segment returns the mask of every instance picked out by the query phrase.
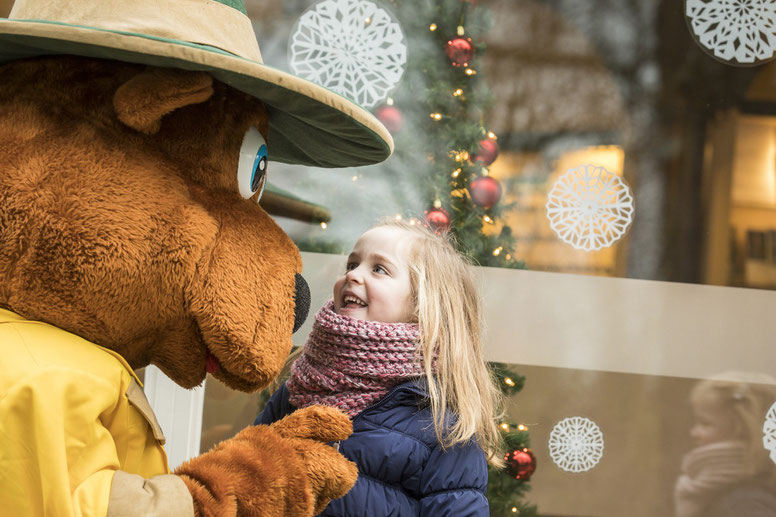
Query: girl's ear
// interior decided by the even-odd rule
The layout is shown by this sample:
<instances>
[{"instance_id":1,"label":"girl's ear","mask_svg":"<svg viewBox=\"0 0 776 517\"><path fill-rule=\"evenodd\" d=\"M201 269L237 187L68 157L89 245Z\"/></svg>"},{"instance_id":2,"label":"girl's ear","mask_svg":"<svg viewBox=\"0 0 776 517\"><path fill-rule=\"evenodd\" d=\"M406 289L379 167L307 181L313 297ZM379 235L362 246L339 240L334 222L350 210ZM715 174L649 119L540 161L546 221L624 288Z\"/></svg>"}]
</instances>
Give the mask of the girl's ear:
<instances>
[{"instance_id":1,"label":"girl's ear","mask_svg":"<svg viewBox=\"0 0 776 517\"><path fill-rule=\"evenodd\" d=\"M159 130L163 116L181 107L206 101L213 95L212 77L206 73L163 68L150 67L136 75L120 86L114 95L113 104L119 120L128 126L148 135L154 134Z\"/></svg>"}]
</instances>

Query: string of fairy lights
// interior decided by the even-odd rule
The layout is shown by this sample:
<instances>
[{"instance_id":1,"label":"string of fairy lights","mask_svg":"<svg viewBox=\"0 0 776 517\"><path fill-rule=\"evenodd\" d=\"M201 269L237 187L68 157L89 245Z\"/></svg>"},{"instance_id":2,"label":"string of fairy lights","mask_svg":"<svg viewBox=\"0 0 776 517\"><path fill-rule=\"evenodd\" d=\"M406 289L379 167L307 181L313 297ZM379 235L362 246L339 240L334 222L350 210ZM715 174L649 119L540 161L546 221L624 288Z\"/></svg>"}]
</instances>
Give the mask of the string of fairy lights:
<instances>
[{"instance_id":1,"label":"string of fairy lights","mask_svg":"<svg viewBox=\"0 0 776 517\"><path fill-rule=\"evenodd\" d=\"M502 422L498 425L503 431L507 432L514 428L520 431L527 431L528 427L523 424L511 424L507 422ZM504 377L503 382L507 387L505 391L511 388L515 388L516 384L514 380L509 377Z\"/></svg>"},{"instance_id":2,"label":"string of fairy lights","mask_svg":"<svg viewBox=\"0 0 776 517\"><path fill-rule=\"evenodd\" d=\"M454 165L450 173L450 188L449 197L451 204L455 198L466 198L483 210L480 216L483 225L496 226L496 216L491 209L500 200L502 193L501 185L496 179L491 177L488 167L498 158L498 137L493 131L482 129L483 138L479 142L477 151L473 155L468 149L452 148L447 153ZM475 51L471 38L466 37L467 32L462 15L461 22L455 29L456 36L445 40L444 51L453 67L463 69L462 79L476 76L478 72L471 64ZM424 212L424 217L408 217L409 224L425 224L437 230L447 230L453 221L440 198L438 191L429 209ZM394 105L394 98L388 97L384 106L375 110L375 114L392 133L400 131L402 126L402 115ZM465 81L451 88L450 95L461 102L466 102L471 86ZM443 123L456 117L438 109L428 113L432 122ZM493 247L490 252L493 257L503 256L506 261L512 261L512 254L504 253L505 247L502 243ZM462 174L466 171L473 179L467 184L461 185ZM432 23L427 28L432 33L440 31L440 24ZM328 224L322 221L320 225L323 230L328 229ZM353 174L352 180L357 183L359 176ZM402 214L395 214L396 219L402 219ZM390 2L396 7L396 0ZM434 162L433 155L428 158Z\"/></svg>"},{"instance_id":3,"label":"string of fairy lights","mask_svg":"<svg viewBox=\"0 0 776 517\"><path fill-rule=\"evenodd\" d=\"M498 154L497 135L492 131L483 131L487 139L480 141L477 153L473 157L468 150L454 148L449 150L448 155L456 164L450 174L452 180L450 198L466 196L474 203L487 210L498 202L501 195L501 187L495 179L485 180L488 184L482 185L482 178L489 178L488 166L494 162ZM448 39L445 44L445 52L449 58L452 66L464 69L464 77L472 77L478 73L470 64L474 54L474 47L470 38L465 37L466 30L462 22L456 29L457 37ZM465 168L482 162L479 174L466 188L460 188L458 180ZM439 198L434 201L434 208L426 214L427 219L433 215L440 225L444 226L449 225L449 217L443 210ZM470 86L464 83L454 86L451 92L452 97L463 102L467 100L466 92ZM444 112L436 110L428 113L433 122L442 122L449 118ZM492 214L486 213L481 216L484 224L493 225L497 222ZM503 250L504 246L497 246L492 251L493 256L499 256ZM431 23L428 29L435 33L439 28L438 23ZM511 255L507 254L506 259L511 261Z\"/></svg>"},{"instance_id":4,"label":"string of fairy lights","mask_svg":"<svg viewBox=\"0 0 776 517\"><path fill-rule=\"evenodd\" d=\"M506 478L499 476L495 478L489 478L489 497L500 497L510 503L505 507L501 505L502 511L509 511L515 514L522 513L520 508L514 504L514 499L508 495L515 489L514 481L521 483L529 480L535 471L536 467L536 459L534 453L527 445L528 425L521 423L517 424L504 421L500 421L499 425L504 441L506 451L503 458L506 464L504 471ZM508 396L521 391L525 378L519 375L516 382L511 375L515 372L510 372L504 364L494 363L493 368L495 374L501 385L501 392ZM532 507L528 513L534 515Z\"/></svg>"},{"instance_id":5,"label":"string of fairy lights","mask_svg":"<svg viewBox=\"0 0 776 517\"><path fill-rule=\"evenodd\" d=\"M523 267L511 254L515 241L507 224L499 225L502 214L512 206L501 201L502 186L489 170L499 155L498 135L484 123L484 110L489 98L477 60L484 49L484 42L473 43L486 29L484 10L470 10L477 0L438 0L428 3L388 0L396 9L397 18L405 18L404 27L417 37L414 57L407 68L406 84L424 85L424 89L404 87L373 109L373 113L395 138L397 159L387 166L408 167L426 172L412 176L425 209L396 213L390 217L416 225L424 225L437 230L454 230L459 247L482 265L502 267ZM497 509L497 514L518 514L527 517L536 517L536 508L523 500L529 488L528 483L536 468L536 458L530 448L529 427L534 424L512 422L503 416L497 423L503 442L505 468L489 467L487 496L492 510ZM491 363L490 368L501 391L507 399L522 390L524 377L499 363ZM344 178L346 182L366 189L366 176L355 170ZM408 131L404 128L410 120L416 131ZM404 182L397 182L391 188L404 189ZM320 222L321 229L326 230L329 224Z\"/></svg>"}]
</instances>

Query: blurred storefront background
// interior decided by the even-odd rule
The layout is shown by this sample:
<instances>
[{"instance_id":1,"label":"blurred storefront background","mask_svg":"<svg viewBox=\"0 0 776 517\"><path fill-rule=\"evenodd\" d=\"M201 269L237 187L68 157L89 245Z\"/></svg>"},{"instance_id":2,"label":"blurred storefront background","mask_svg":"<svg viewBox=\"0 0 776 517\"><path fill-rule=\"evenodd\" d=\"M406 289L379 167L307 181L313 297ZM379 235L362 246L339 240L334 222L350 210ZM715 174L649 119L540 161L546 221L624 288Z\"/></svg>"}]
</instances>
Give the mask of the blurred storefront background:
<instances>
[{"instance_id":1,"label":"blurred storefront background","mask_svg":"<svg viewBox=\"0 0 776 517\"><path fill-rule=\"evenodd\" d=\"M769 458L766 409L761 403L774 390L776 289L776 63L749 65L721 60L698 43L682 2L663 0L479 0L476 5L490 10L491 24L484 37L485 50L473 65L485 79L492 99L480 119L498 137L499 155L487 172L503 187L502 204L510 206L486 231L496 235L508 225L515 239L514 257L525 262L526 271L481 267L487 314L489 360L504 362L526 377L526 388L508 402L508 420L527 427L538 466L527 498L546 516L686 516L676 494L685 455L699 446L693 433L699 416L691 396L703 379L720 378L743 390L762 393L757 419L760 456ZM270 179L279 187L330 212L326 225L279 217L278 221L301 247L315 303L323 303L354 239L380 217L424 213L430 203L414 181L424 170L409 169L398 145L407 135L396 134L397 155L378 167L341 170L308 169L273 164ZM623 234L599 249L577 249L558 236L547 213L553 187L569 171L585 165L601 167L627 185L633 202L632 220ZM289 39L303 14L316 1L248 1L266 63L290 71ZM251 422L262 401L211 386L206 396L202 446L207 447ZM393 96L400 100L403 89L423 97L423 85L401 82ZM776 494L776 486L765 473L754 484ZM408 53L427 51L407 30ZM295 335L295 344L303 343L309 323ZM418 131L410 139L422 142L426 136ZM390 12L397 2L378 3ZM719 495L739 481L718 487ZM747 515L745 504L736 515Z\"/></svg>"},{"instance_id":2,"label":"blurred storefront background","mask_svg":"<svg viewBox=\"0 0 776 517\"><path fill-rule=\"evenodd\" d=\"M758 48L776 40L773 2L739 2L738 11L719 0L412 0L375 1L389 13L416 4L419 17L437 12L440 21L463 4L488 12L471 68L486 82L490 102L475 116L498 140L498 156L486 173L500 184L502 213L481 230L496 239L507 226L514 240L513 259L524 262L525 270L479 267L486 307L488 360L505 363L525 377L525 389L507 401L507 421L527 428L538 465L527 498L543 516L747 516L776 500L776 227L776 62L770 58L724 59L701 42L745 46L744 37L700 37L693 29L705 15L710 33L727 23L735 30L753 26ZM429 111L403 113L407 124L396 135L397 153L384 164L354 169L324 170L270 162L267 208L301 248L315 311L329 296L332 283L356 237L381 217L423 217L434 205L418 181L425 172L416 159L430 136L414 120L430 120ZM290 39L304 13L321 0L245 0L266 63L292 73ZM233 392L209 377L205 388L199 449L205 450L252 423L267 396ZM711 492L688 492L686 471L703 443L704 429L716 425L723 442L745 442L755 458L747 475L722 472ZM603 219L598 226L552 219L549 208L560 206L554 190L572 170L597 171L598 203L583 203L578 212ZM407 73L391 93L396 100L427 97L430 88ZM430 53L425 35L403 28L409 59ZM569 236L598 232L604 236L593 249L571 245ZM311 324L309 320L293 339L300 346ZM613 199L623 207L613 211L603 205ZM688 8L707 10L691 20ZM0 7L5 16L13 2L4 1Z\"/></svg>"},{"instance_id":3,"label":"blurred storefront background","mask_svg":"<svg viewBox=\"0 0 776 517\"><path fill-rule=\"evenodd\" d=\"M513 228L517 239L516 254L534 270L773 289L773 233L776 208L774 153L776 65L737 66L714 59L692 37L681 2L600 0L582 3L571 1L480 0L479 5L490 9L492 20L480 66L493 98L482 120L498 137L500 152L489 173L504 186L504 202L515 202L515 207L503 222ZM423 200L413 199L413 182L391 170L391 159L387 165L360 169L326 170L273 165L273 179L279 187L328 208L333 220L325 227L280 220L295 239L338 242L345 248L376 219L415 205L422 214ZM547 195L557 178L571 168L585 163L599 164L624 179L634 193L635 214L627 235L613 246L595 252L578 252L556 238L545 213ZM300 16L314 1L247 1L266 63L290 71L288 42ZM413 53L413 34L407 34L408 52ZM396 90L413 89L416 85L400 83ZM334 201L325 197L333 191L338 194Z\"/></svg>"}]
</instances>

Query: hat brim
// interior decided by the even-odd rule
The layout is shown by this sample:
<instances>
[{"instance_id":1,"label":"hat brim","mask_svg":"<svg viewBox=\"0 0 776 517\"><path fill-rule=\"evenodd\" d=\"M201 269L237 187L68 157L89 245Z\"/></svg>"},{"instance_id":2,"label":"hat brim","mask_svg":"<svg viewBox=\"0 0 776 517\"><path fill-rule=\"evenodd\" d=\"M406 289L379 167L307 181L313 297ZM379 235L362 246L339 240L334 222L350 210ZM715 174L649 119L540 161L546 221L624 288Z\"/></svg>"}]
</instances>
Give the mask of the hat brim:
<instances>
[{"instance_id":1,"label":"hat brim","mask_svg":"<svg viewBox=\"0 0 776 517\"><path fill-rule=\"evenodd\" d=\"M263 64L242 58L213 47L139 34L113 31L38 20L20 20L0 19L0 64L19 59L50 55L74 55L156 66L208 72L216 79L264 102L269 112L270 126L268 145L272 161L322 167L343 167L369 165L385 160L393 151L393 139L383 125L368 111L338 94L321 86Z\"/></svg>"}]
</instances>

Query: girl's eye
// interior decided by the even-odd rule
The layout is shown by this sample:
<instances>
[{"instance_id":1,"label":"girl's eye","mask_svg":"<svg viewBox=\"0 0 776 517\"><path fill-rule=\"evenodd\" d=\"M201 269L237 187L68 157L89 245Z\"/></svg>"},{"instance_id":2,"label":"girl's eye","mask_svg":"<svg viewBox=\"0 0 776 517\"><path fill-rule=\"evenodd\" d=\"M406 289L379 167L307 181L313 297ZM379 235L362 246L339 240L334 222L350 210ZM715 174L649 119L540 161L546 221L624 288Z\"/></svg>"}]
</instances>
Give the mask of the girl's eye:
<instances>
[{"instance_id":1,"label":"girl's eye","mask_svg":"<svg viewBox=\"0 0 776 517\"><path fill-rule=\"evenodd\" d=\"M249 128L244 137L240 152L237 175L240 194L247 199L253 196L257 191L259 194L258 199L261 198L266 182L268 162L268 149L265 140L259 131L255 127Z\"/></svg>"},{"instance_id":2,"label":"girl's eye","mask_svg":"<svg viewBox=\"0 0 776 517\"><path fill-rule=\"evenodd\" d=\"M374 271L380 273L387 274L387 270L381 266L377 265L379 266L375 266Z\"/></svg>"},{"instance_id":3,"label":"girl's eye","mask_svg":"<svg viewBox=\"0 0 776 517\"><path fill-rule=\"evenodd\" d=\"M346 265L346 271L350 271L356 268L356 264L351 262Z\"/></svg>"}]
</instances>

